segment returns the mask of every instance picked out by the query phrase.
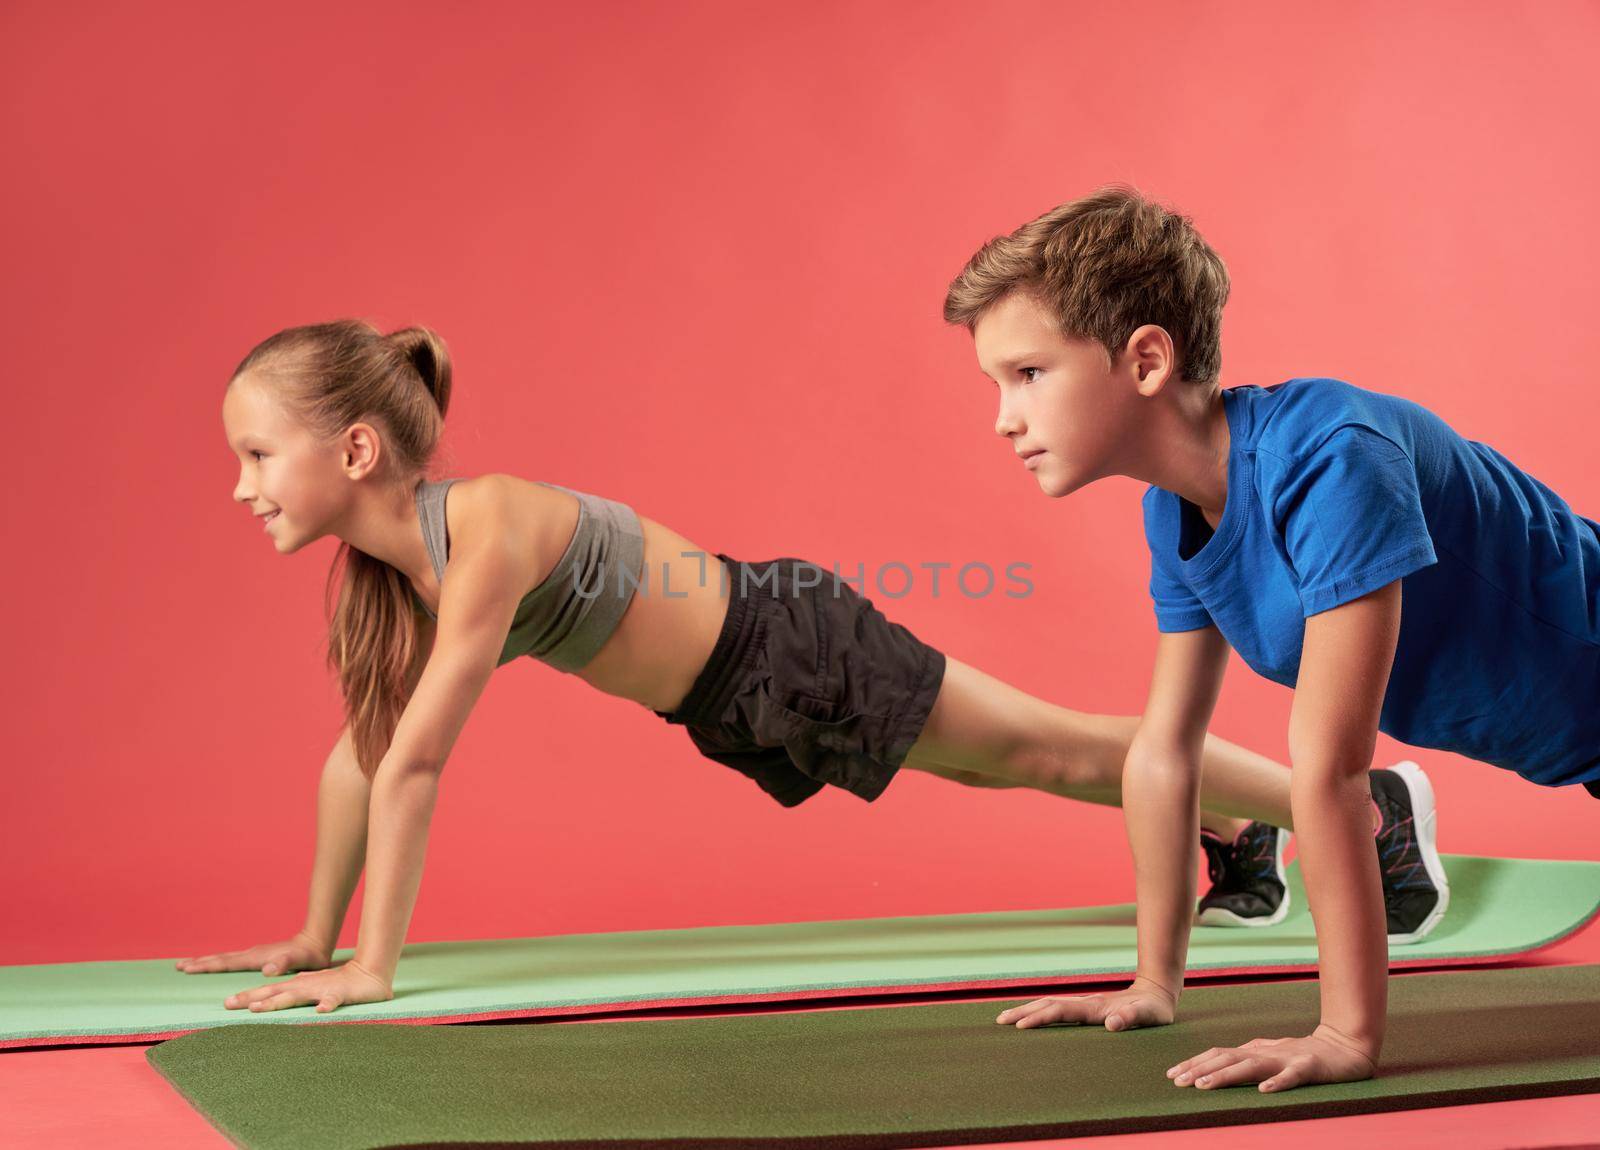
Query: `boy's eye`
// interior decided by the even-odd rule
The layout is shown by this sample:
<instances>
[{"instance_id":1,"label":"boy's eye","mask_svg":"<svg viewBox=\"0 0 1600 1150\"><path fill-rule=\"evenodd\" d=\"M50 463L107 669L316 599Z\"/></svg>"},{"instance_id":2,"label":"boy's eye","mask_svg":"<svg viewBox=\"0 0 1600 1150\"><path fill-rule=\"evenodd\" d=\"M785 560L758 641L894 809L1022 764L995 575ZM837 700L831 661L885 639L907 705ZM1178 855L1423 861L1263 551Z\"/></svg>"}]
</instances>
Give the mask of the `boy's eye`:
<instances>
[{"instance_id":1,"label":"boy's eye","mask_svg":"<svg viewBox=\"0 0 1600 1150\"><path fill-rule=\"evenodd\" d=\"M252 449L249 454L258 458L262 457L265 454L259 450Z\"/></svg>"},{"instance_id":2,"label":"boy's eye","mask_svg":"<svg viewBox=\"0 0 1600 1150\"><path fill-rule=\"evenodd\" d=\"M1030 373L1036 373L1043 370L1035 367L1026 367L1018 369L1024 378L1024 382L1030 383L1035 381Z\"/></svg>"}]
</instances>

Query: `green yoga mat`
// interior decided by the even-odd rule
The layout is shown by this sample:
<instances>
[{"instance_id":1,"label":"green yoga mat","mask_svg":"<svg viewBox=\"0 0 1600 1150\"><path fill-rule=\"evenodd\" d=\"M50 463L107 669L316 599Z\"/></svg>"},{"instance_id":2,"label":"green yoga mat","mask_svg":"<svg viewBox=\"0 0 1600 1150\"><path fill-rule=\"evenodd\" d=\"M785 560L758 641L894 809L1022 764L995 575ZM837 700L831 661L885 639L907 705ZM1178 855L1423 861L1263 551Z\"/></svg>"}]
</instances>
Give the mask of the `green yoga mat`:
<instances>
[{"instance_id":1,"label":"green yoga mat","mask_svg":"<svg viewBox=\"0 0 1600 1150\"><path fill-rule=\"evenodd\" d=\"M1600 1090L1600 966L1571 966L1412 975L1393 979L1383 1074L1369 1081L1263 1094L1251 1087L1205 1091L1175 1087L1163 1077L1166 1067L1212 1046L1307 1032L1317 1020L1318 985L1300 982L1197 988L1185 992L1179 1025L1113 1034L1101 1028L1050 1027L1024 1031L996 1024L994 1003L924 1005L708 1018L482 1027L348 1026L224 1027L167 1042L148 1051L148 1060L223 1133L248 1150L473 1145L882 1148L1012 1140L1293 1119Z\"/></svg>"},{"instance_id":2,"label":"green yoga mat","mask_svg":"<svg viewBox=\"0 0 1600 1150\"><path fill-rule=\"evenodd\" d=\"M947 993L965 990L1060 986L1125 977L1136 959L1133 907L1125 906L579 935L496 941L425 943L406 947L391 1002L339 1008L336 1019L442 1022L730 1003L777 1002L889 992ZM114 1041L147 1041L229 1023L294 1024L328 1019L307 1008L252 1015L222 1007L224 997L265 981L259 973L181 975L165 960L0 967L0 1047ZM1395 967L1481 963L1521 956L1573 933L1600 910L1600 863L1444 857L1452 888L1449 912L1427 940L1391 951ZM1195 928L1190 951L1190 976L1315 970L1315 940L1297 868L1290 867L1291 911L1282 924L1264 929Z\"/></svg>"}]
</instances>

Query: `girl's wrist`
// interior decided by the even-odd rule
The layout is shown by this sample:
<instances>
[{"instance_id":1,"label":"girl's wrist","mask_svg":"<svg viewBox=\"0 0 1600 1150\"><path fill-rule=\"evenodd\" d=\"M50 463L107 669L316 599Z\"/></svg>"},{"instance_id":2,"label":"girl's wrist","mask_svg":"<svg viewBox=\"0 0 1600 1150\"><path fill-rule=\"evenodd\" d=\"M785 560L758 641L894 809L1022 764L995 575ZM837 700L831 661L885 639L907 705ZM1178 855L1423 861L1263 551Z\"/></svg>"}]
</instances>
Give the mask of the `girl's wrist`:
<instances>
[{"instance_id":1,"label":"girl's wrist","mask_svg":"<svg viewBox=\"0 0 1600 1150\"><path fill-rule=\"evenodd\" d=\"M346 961L345 965L351 966L381 982L386 987L392 987L393 981L397 966L396 962L382 963L362 954L358 946L357 951L354 956Z\"/></svg>"},{"instance_id":2,"label":"girl's wrist","mask_svg":"<svg viewBox=\"0 0 1600 1150\"><path fill-rule=\"evenodd\" d=\"M393 981L393 970L386 971L376 968L353 957L345 962L345 966L352 969L377 982L387 991L392 991Z\"/></svg>"},{"instance_id":3,"label":"girl's wrist","mask_svg":"<svg viewBox=\"0 0 1600 1150\"><path fill-rule=\"evenodd\" d=\"M315 930L308 928L303 928L295 934L295 938L302 940L315 948L320 953L331 957L334 947L331 940L324 940Z\"/></svg>"}]
</instances>

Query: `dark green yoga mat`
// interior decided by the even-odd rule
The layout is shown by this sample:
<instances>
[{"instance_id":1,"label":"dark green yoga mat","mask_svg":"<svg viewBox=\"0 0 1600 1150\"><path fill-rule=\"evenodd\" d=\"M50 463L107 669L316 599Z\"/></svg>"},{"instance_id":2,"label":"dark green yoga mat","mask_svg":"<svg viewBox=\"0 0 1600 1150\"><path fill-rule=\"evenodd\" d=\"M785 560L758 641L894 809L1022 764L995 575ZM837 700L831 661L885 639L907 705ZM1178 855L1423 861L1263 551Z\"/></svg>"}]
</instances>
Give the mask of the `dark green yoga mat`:
<instances>
[{"instance_id":1,"label":"dark green yoga mat","mask_svg":"<svg viewBox=\"0 0 1600 1150\"><path fill-rule=\"evenodd\" d=\"M992 1002L888 1007L709 1018L475 1027L358 1026L224 1027L163 1043L147 1052L150 1062L223 1133L250 1150L438 1145L659 1146L907 1147L1270 1121L1600 1090L1600 966L1571 966L1410 975L1392 979L1383 1074L1375 1080L1262 1095L1252 1087L1207 1091L1175 1087L1163 1077L1166 1067L1212 1046L1307 1032L1316 1022L1318 986L1312 981L1197 988L1185 992L1178 1026L1112 1034L1101 1028L1053 1027L1022 1031L996 1024Z\"/></svg>"},{"instance_id":2,"label":"dark green yoga mat","mask_svg":"<svg viewBox=\"0 0 1600 1150\"><path fill-rule=\"evenodd\" d=\"M633 1008L789 1001L888 992L950 993L966 990L1056 986L1126 977L1136 959L1133 907L1121 906L560 936L510 940L416 944L406 948L390 1002L339 1008L336 1019L441 1022L613 1011ZM259 972L184 976L165 960L0 967L0 1047L157 1039L226 1024L281 1025L325 1020L307 1008L252 1015L221 1006L227 995L266 982ZM1428 940L1392 949L1392 966L1438 966L1502 960L1527 954L1573 933L1600 909L1600 863L1444 857L1452 888L1450 910ZM1290 867L1291 913L1278 926L1255 929L1195 928L1189 954L1191 976L1315 970L1315 940L1297 868Z\"/></svg>"}]
</instances>

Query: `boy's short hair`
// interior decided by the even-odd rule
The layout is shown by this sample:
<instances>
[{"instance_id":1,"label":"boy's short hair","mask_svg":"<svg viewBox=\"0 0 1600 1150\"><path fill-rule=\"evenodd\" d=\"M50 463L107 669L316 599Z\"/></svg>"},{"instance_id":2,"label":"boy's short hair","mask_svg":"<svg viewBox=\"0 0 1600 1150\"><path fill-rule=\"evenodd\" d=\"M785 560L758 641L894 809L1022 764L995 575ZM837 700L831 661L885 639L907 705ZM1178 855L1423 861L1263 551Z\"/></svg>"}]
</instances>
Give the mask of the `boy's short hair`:
<instances>
[{"instance_id":1,"label":"boy's short hair","mask_svg":"<svg viewBox=\"0 0 1600 1150\"><path fill-rule=\"evenodd\" d=\"M1148 200L1130 185L1112 184L1065 204L983 245L951 283L944 306L945 321L972 329L987 309L1018 290L1033 296L1056 318L1065 337L1099 341L1114 364L1134 330L1145 324L1159 324L1175 341L1179 377L1197 383L1217 382L1221 363L1221 314L1231 287L1226 267L1186 217Z\"/></svg>"}]
</instances>

